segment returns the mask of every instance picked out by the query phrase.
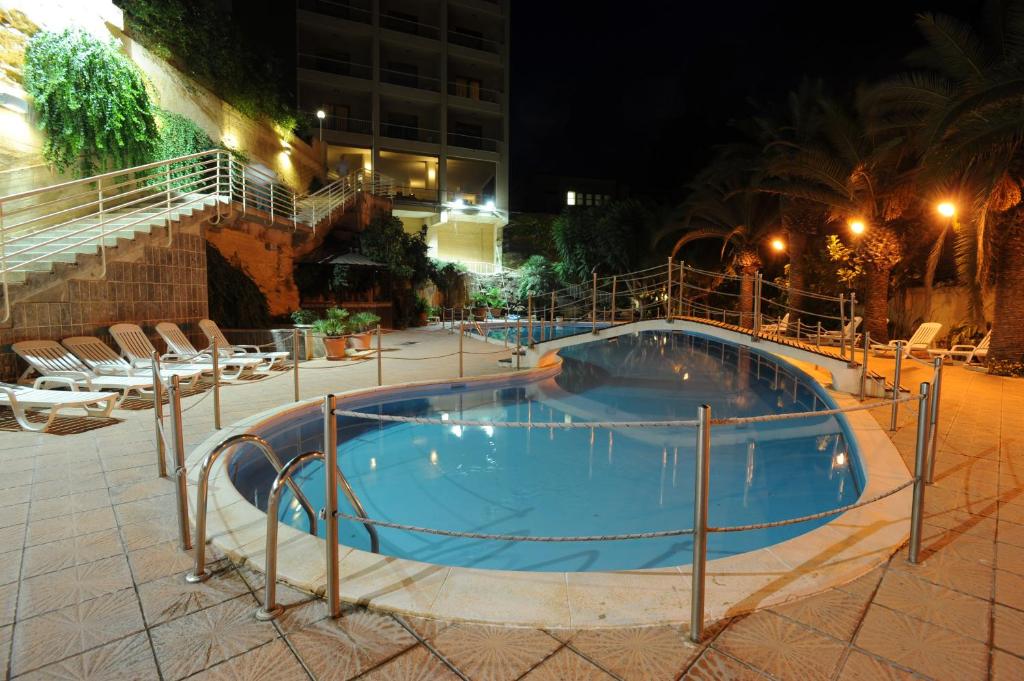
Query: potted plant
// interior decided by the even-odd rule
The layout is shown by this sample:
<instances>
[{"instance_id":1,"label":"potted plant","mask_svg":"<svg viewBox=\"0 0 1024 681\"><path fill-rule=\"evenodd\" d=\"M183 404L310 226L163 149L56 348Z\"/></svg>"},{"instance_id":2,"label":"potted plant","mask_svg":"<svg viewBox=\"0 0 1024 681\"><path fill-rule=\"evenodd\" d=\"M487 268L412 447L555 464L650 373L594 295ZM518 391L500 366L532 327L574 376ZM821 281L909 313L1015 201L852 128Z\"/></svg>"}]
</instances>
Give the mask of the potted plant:
<instances>
[{"instance_id":1,"label":"potted plant","mask_svg":"<svg viewBox=\"0 0 1024 681\"><path fill-rule=\"evenodd\" d=\"M349 329L348 322L349 314L346 309L331 308L326 311L326 318L313 321L313 328L314 332L322 335L326 354L328 360L336 360L343 359L346 355L346 333Z\"/></svg>"},{"instance_id":2,"label":"potted plant","mask_svg":"<svg viewBox=\"0 0 1024 681\"><path fill-rule=\"evenodd\" d=\"M426 326L428 322L428 317L431 311L431 307L428 301L421 296L417 296L414 305L414 311L416 315L416 319L415 326Z\"/></svg>"},{"instance_id":3,"label":"potted plant","mask_svg":"<svg viewBox=\"0 0 1024 681\"><path fill-rule=\"evenodd\" d=\"M501 307L503 303L503 297L500 288L495 287L485 290L482 289L475 292L471 298L471 303L474 308L473 312L474 316L484 319L491 315L493 310L497 310L501 315Z\"/></svg>"},{"instance_id":4,"label":"potted plant","mask_svg":"<svg viewBox=\"0 0 1024 681\"><path fill-rule=\"evenodd\" d=\"M360 312L352 315L348 320L349 342L349 347L356 349L370 349L372 334L370 330L380 322L381 317L369 312Z\"/></svg>"},{"instance_id":5,"label":"potted plant","mask_svg":"<svg viewBox=\"0 0 1024 681\"><path fill-rule=\"evenodd\" d=\"M317 314L314 311L305 309L299 309L292 312L290 316L295 327L300 328L310 328L318 318Z\"/></svg>"}]
</instances>

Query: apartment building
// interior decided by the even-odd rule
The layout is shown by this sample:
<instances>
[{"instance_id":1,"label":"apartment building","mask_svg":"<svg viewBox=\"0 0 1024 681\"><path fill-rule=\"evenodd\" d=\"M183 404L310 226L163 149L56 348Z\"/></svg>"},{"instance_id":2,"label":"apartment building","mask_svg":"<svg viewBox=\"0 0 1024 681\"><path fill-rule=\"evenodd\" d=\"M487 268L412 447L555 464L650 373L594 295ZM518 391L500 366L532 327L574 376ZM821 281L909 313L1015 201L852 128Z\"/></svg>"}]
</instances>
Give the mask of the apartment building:
<instances>
[{"instance_id":1,"label":"apartment building","mask_svg":"<svg viewBox=\"0 0 1024 681\"><path fill-rule=\"evenodd\" d=\"M485 273L501 267L501 233L508 216L508 89L509 0L299 0L297 7L297 90L300 109L309 113L324 112L319 121L329 173L341 177L362 167L389 177L397 186L394 214L401 218L409 232L425 232L433 258L463 263L472 270Z\"/></svg>"}]
</instances>

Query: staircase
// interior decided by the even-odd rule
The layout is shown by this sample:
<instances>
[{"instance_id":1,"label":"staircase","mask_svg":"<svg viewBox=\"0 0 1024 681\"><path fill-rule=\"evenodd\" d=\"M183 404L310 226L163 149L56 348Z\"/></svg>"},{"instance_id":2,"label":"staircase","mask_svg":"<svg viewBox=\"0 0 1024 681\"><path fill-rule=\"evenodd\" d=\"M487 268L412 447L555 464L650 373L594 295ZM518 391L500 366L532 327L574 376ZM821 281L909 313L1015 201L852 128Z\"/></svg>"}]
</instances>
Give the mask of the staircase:
<instances>
[{"instance_id":1,"label":"staircase","mask_svg":"<svg viewBox=\"0 0 1024 681\"><path fill-rule=\"evenodd\" d=\"M393 194L391 181L379 175L359 170L313 193L300 196L263 171L243 163L227 150L213 150L89 177L0 198L0 279L4 300L0 323L6 323L11 317L11 286L24 285L31 275L51 273L58 263L76 264L80 256L100 255L105 273L106 249L117 245L118 239L131 239L165 226L171 231L175 222L207 211L218 220L232 210L253 214L273 222L313 231L329 223L363 191L386 196Z\"/></svg>"}]
</instances>

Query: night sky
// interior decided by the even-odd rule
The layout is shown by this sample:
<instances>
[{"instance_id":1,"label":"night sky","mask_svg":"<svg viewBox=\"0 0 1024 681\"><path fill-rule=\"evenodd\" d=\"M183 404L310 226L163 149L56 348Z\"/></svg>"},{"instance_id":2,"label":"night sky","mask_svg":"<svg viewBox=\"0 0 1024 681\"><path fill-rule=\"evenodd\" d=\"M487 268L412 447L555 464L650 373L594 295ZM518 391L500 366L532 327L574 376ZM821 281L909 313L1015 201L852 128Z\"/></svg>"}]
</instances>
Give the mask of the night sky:
<instances>
[{"instance_id":1,"label":"night sky","mask_svg":"<svg viewBox=\"0 0 1024 681\"><path fill-rule=\"evenodd\" d=\"M707 160L717 144L736 136L729 122L751 112L750 99L765 103L779 102L805 75L825 78L827 89L841 96L853 91L858 83L899 71L906 54L922 43L913 20L920 11L934 11L975 19L981 0L860 0L854 2L775 0L716 2L636 0L608 3L513 0L511 11L511 167L513 211L530 210L528 180L535 172L618 180L632 194L670 203L682 197L682 186Z\"/></svg>"}]
</instances>

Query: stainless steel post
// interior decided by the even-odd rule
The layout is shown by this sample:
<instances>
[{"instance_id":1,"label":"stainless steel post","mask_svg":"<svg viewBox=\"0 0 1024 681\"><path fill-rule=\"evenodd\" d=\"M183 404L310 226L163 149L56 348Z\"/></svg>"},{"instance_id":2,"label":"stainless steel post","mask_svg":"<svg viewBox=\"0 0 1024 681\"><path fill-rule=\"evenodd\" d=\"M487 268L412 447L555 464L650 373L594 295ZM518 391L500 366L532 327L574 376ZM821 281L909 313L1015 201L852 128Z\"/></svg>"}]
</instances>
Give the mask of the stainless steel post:
<instances>
[{"instance_id":1,"label":"stainless steel post","mask_svg":"<svg viewBox=\"0 0 1024 681\"><path fill-rule=\"evenodd\" d=\"M292 334L293 350L292 354L293 358L293 377L294 401L300 401L299 355L299 330L295 327Z\"/></svg>"},{"instance_id":2,"label":"stainless steel post","mask_svg":"<svg viewBox=\"0 0 1024 681\"><path fill-rule=\"evenodd\" d=\"M610 321L614 326L617 316L617 275L614 275L612 281L611 308ZM552 323L554 320L554 316L552 313ZM551 294L554 300L554 293Z\"/></svg>"},{"instance_id":3,"label":"stainless steel post","mask_svg":"<svg viewBox=\"0 0 1024 681\"><path fill-rule=\"evenodd\" d=\"M927 461L927 472L926 479L928 484L932 484L934 480L934 472L937 456L939 408L940 404L942 379L944 360L942 356L934 358L934 367L930 411L929 442L929 455Z\"/></svg>"},{"instance_id":4,"label":"stainless steel post","mask_svg":"<svg viewBox=\"0 0 1024 681\"><path fill-rule=\"evenodd\" d=\"M552 290L551 295L549 321L550 328L549 331L549 335L550 339L554 339L555 318L556 298L556 294Z\"/></svg>"},{"instance_id":5,"label":"stainless steel post","mask_svg":"<svg viewBox=\"0 0 1024 681\"><path fill-rule=\"evenodd\" d=\"M678 283L678 290L679 292L677 309L679 314L683 316L683 311L684 289L683 285L684 269L684 264L681 260L679 264Z\"/></svg>"},{"instance_id":6,"label":"stainless steel post","mask_svg":"<svg viewBox=\"0 0 1024 681\"><path fill-rule=\"evenodd\" d=\"M597 275L595 270L592 275L592 331L595 335L597 332L596 320L597 306Z\"/></svg>"},{"instance_id":7,"label":"stainless steel post","mask_svg":"<svg viewBox=\"0 0 1024 681\"><path fill-rule=\"evenodd\" d=\"M382 376L382 343L381 328L379 324L376 327L377 373L378 386L383 385Z\"/></svg>"},{"instance_id":8,"label":"stainless steel post","mask_svg":"<svg viewBox=\"0 0 1024 681\"><path fill-rule=\"evenodd\" d=\"M698 419L697 442L695 462L695 485L692 570L691 589L691 628L690 637L692 641L699 643L703 636L707 542L707 519L710 465L711 405L703 404L698 409Z\"/></svg>"},{"instance_id":9,"label":"stainless steel post","mask_svg":"<svg viewBox=\"0 0 1024 681\"><path fill-rule=\"evenodd\" d=\"M221 414L220 383L221 375L219 367L219 353L216 338L211 337L213 384L213 397L214 425L215 429L221 429Z\"/></svg>"},{"instance_id":10,"label":"stainless steel post","mask_svg":"<svg viewBox=\"0 0 1024 681\"><path fill-rule=\"evenodd\" d=\"M816 348L820 349L821 341L821 321L819 320L816 326Z\"/></svg>"},{"instance_id":11,"label":"stainless steel post","mask_svg":"<svg viewBox=\"0 0 1024 681\"><path fill-rule=\"evenodd\" d=\"M846 349L845 351L846 343L846 333L845 329L846 325L845 314L845 301L844 294L839 294L840 316L840 321L841 327L839 332L840 346L840 357L845 359Z\"/></svg>"},{"instance_id":12,"label":"stainless steel post","mask_svg":"<svg viewBox=\"0 0 1024 681\"><path fill-rule=\"evenodd\" d=\"M459 376L460 378L464 376L464 322L460 322L460 327L458 351L459 365Z\"/></svg>"},{"instance_id":13,"label":"stainless steel post","mask_svg":"<svg viewBox=\"0 0 1024 681\"><path fill-rule=\"evenodd\" d=\"M903 341L897 341L896 348L895 364L893 384L893 397L891 409L890 431L896 431L897 427L900 393L901 373L902 369L903 351Z\"/></svg>"},{"instance_id":14,"label":"stainless steel post","mask_svg":"<svg viewBox=\"0 0 1024 681\"><path fill-rule=\"evenodd\" d=\"M923 510L926 484L925 480L927 460L930 402L935 399L935 395L930 395L930 385L926 382L921 382L920 387L921 400L919 404L917 435L915 454L915 465L909 551L909 562L916 565L919 561L923 516Z\"/></svg>"},{"instance_id":15,"label":"stainless steel post","mask_svg":"<svg viewBox=\"0 0 1024 681\"><path fill-rule=\"evenodd\" d=\"M325 530L328 614L332 619L341 615L338 532L339 534L338 511L337 446L336 397L332 394L326 394L324 401L324 451L325 507L324 512Z\"/></svg>"},{"instance_id":16,"label":"stainless steel post","mask_svg":"<svg viewBox=\"0 0 1024 681\"><path fill-rule=\"evenodd\" d=\"M154 351L151 358L152 362L154 405L154 425L155 429L158 471L159 477L166 478L167 472L163 431L163 400L162 381L160 371L160 360L158 354Z\"/></svg>"},{"instance_id":17,"label":"stainless steel post","mask_svg":"<svg viewBox=\"0 0 1024 681\"><path fill-rule=\"evenodd\" d=\"M852 364L854 360L856 335L855 325L851 323L849 326L849 334L848 343L850 350L850 360ZM850 311L848 319L852 321L855 317L856 295L855 291L850 293Z\"/></svg>"},{"instance_id":18,"label":"stainless steel post","mask_svg":"<svg viewBox=\"0 0 1024 681\"><path fill-rule=\"evenodd\" d=\"M528 304L527 313L528 319L527 323L528 337L528 346L531 347L534 345L533 336L533 309L532 294L528 298Z\"/></svg>"},{"instance_id":19,"label":"stainless steel post","mask_svg":"<svg viewBox=\"0 0 1024 681\"><path fill-rule=\"evenodd\" d=\"M672 275L673 273L672 258L670 255L667 262L667 276L666 299L666 318L669 323L672 319Z\"/></svg>"},{"instance_id":20,"label":"stainless steel post","mask_svg":"<svg viewBox=\"0 0 1024 681\"><path fill-rule=\"evenodd\" d=\"M753 320L751 338L752 342L757 342L760 333L761 325L761 272L756 272L754 283Z\"/></svg>"},{"instance_id":21,"label":"stainless steel post","mask_svg":"<svg viewBox=\"0 0 1024 681\"><path fill-rule=\"evenodd\" d=\"M521 367L521 319L516 319L516 341L515 352L516 360L515 367L518 371Z\"/></svg>"},{"instance_id":22,"label":"stainless steel post","mask_svg":"<svg viewBox=\"0 0 1024 681\"><path fill-rule=\"evenodd\" d=\"M866 391L868 367L868 362L870 342L870 332L865 331L860 382L860 401L864 401L866 397Z\"/></svg>"},{"instance_id":23,"label":"stainless steel post","mask_svg":"<svg viewBox=\"0 0 1024 681\"><path fill-rule=\"evenodd\" d=\"M180 377L174 374L169 389L169 398L171 409L175 474L177 511L180 543L183 550L190 550L192 546L188 514L187 486L180 392Z\"/></svg>"}]
</instances>

